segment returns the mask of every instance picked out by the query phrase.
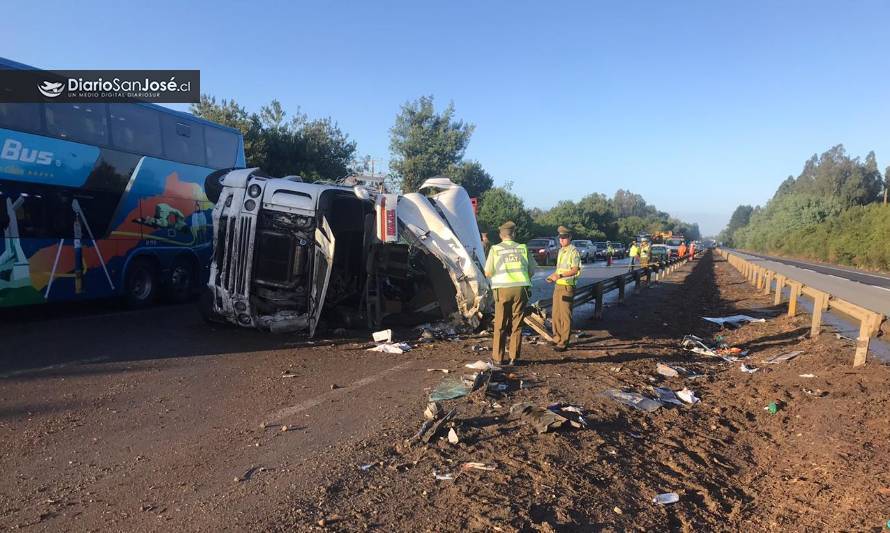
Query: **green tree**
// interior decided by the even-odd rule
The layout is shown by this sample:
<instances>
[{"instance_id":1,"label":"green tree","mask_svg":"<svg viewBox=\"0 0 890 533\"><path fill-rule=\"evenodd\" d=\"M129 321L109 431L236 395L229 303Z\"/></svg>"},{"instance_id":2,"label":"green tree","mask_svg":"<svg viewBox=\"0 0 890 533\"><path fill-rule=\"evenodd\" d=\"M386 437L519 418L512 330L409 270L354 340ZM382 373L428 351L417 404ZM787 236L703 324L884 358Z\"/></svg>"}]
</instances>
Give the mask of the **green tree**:
<instances>
[{"instance_id":1,"label":"green tree","mask_svg":"<svg viewBox=\"0 0 890 533\"><path fill-rule=\"evenodd\" d=\"M449 104L441 113L436 112L432 96L424 96L416 100L403 104L390 131L390 148L392 155L390 167L393 172L401 181L401 191L406 192L414 192L426 179L445 173L461 161L474 129L473 125L454 118L455 112L453 104Z\"/></svg>"},{"instance_id":2,"label":"green tree","mask_svg":"<svg viewBox=\"0 0 890 533\"><path fill-rule=\"evenodd\" d=\"M477 198L493 187L493 178L484 169L478 161L462 161L448 170L446 174L452 181L464 187L468 194L472 198Z\"/></svg>"},{"instance_id":3,"label":"green tree","mask_svg":"<svg viewBox=\"0 0 890 533\"><path fill-rule=\"evenodd\" d=\"M494 187L483 193L477 219L480 229L486 231L493 231L507 221L512 221L517 225L516 238L518 242L524 242L533 237L534 225L531 217L525 207L522 199L510 191L509 185L505 187Z\"/></svg>"},{"instance_id":4,"label":"green tree","mask_svg":"<svg viewBox=\"0 0 890 533\"><path fill-rule=\"evenodd\" d=\"M779 187L774 198L790 194L805 194L837 198L844 206L863 205L877 201L881 186L881 178L874 152L869 153L863 163L858 157L852 158L847 154L843 144L838 144L820 155L814 155L806 161L800 175L795 178L790 177Z\"/></svg>"},{"instance_id":5,"label":"green tree","mask_svg":"<svg viewBox=\"0 0 890 533\"><path fill-rule=\"evenodd\" d=\"M739 229L748 225L754 209L751 205L740 205L735 210L731 216L727 226L720 234L718 238L728 246L734 246L733 239L734 233Z\"/></svg>"}]
</instances>

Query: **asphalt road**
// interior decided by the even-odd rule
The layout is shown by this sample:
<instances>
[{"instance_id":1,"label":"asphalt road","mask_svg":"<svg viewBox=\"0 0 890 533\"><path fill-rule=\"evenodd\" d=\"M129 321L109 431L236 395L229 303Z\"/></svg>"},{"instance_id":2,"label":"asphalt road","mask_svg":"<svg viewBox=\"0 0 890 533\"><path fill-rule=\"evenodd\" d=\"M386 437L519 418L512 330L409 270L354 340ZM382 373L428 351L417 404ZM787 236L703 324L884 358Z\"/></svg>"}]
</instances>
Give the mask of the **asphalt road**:
<instances>
[{"instance_id":1,"label":"asphalt road","mask_svg":"<svg viewBox=\"0 0 890 533\"><path fill-rule=\"evenodd\" d=\"M581 277L578 281L578 286L613 277L628 271L629 267L629 260L628 258L613 261L612 267L606 266L606 261L597 261L593 263L586 263L582 265ZM553 285L546 282L546 277L555 272L555 266L539 266L533 278L531 301L552 297Z\"/></svg>"},{"instance_id":2,"label":"asphalt road","mask_svg":"<svg viewBox=\"0 0 890 533\"><path fill-rule=\"evenodd\" d=\"M829 293L835 296L870 310L890 316L890 277L860 271L848 268L758 255L733 251L746 259L812 287Z\"/></svg>"}]
</instances>

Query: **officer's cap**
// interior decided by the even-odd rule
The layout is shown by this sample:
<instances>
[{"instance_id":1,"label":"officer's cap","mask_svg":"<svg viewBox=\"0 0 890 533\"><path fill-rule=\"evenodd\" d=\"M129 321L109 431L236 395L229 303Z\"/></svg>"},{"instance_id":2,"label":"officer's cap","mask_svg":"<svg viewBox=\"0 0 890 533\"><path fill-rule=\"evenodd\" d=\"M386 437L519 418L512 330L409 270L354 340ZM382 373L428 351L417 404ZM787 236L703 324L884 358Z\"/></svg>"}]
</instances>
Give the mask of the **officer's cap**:
<instances>
[{"instance_id":1,"label":"officer's cap","mask_svg":"<svg viewBox=\"0 0 890 533\"><path fill-rule=\"evenodd\" d=\"M570 237L571 235L571 231L567 228L564 226L559 226L557 230L559 236L562 237Z\"/></svg>"},{"instance_id":2,"label":"officer's cap","mask_svg":"<svg viewBox=\"0 0 890 533\"><path fill-rule=\"evenodd\" d=\"M500 230L505 230L510 231L515 230L516 226L516 224L515 223L511 221L507 221L498 228Z\"/></svg>"}]
</instances>

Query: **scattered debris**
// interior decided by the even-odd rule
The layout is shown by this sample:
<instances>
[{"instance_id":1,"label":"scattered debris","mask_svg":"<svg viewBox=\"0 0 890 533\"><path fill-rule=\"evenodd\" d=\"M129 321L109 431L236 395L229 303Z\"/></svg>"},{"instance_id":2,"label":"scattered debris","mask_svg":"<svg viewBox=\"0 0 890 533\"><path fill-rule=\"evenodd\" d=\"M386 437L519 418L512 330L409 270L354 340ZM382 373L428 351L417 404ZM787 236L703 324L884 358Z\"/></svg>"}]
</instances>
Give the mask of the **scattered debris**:
<instances>
[{"instance_id":1,"label":"scattered debris","mask_svg":"<svg viewBox=\"0 0 890 533\"><path fill-rule=\"evenodd\" d=\"M624 404L642 411L649 412L653 412L664 405L659 401L648 398L636 392L627 392L615 389L610 389L603 392L604 396Z\"/></svg>"},{"instance_id":2,"label":"scattered debris","mask_svg":"<svg viewBox=\"0 0 890 533\"><path fill-rule=\"evenodd\" d=\"M764 410L766 410L771 414L776 414L779 409L778 405L779 401L773 401L764 408Z\"/></svg>"},{"instance_id":3,"label":"scattered debris","mask_svg":"<svg viewBox=\"0 0 890 533\"><path fill-rule=\"evenodd\" d=\"M828 392L817 389L814 391L810 389L804 387L803 392L809 395L814 396L818 398L824 397L828 395Z\"/></svg>"},{"instance_id":4,"label":"scattered debris","mask_svg":"<svg viewBox=\"0 0 890 533\"><path fill-rule=\"evenodd\" d=\"M510 415L514 417L522 417L540 434L562 427L569 420L549 409L542 408L528 402L514 404L510 409Z\"/></svg>"},{"instance_id":5,"label":"scattered debris","mask_svg":"<svg viewBox=\"0 0 890 533\"><path fill-rule=\"evenodd\" d=\"M653 498L652 502L660 505L664 505L676 503L679 501L679 495L675 492L671 492L667 493L659 494Z\"/></svg>"},{"instance_id":6,"label":"scattered debris","mask_svg":"<svg viewBox=\"0 0 890 533\"><path fill-rule=\"evenodd\" d=\"M484 371L498 371L502 368L493 364L493 363L480 360L475 361L477 362L465 364L465 367L470 369Z\"/></svg>"},{"instance_id":7,"label":"scattered debris","mask_svg":"<svg viewBox=\"0 0 890 533\"><path fill-rule=\"evenodd\" d=\"M487 465L483 463L475 462L468 462L462 464L461 468L464 470L468 470L472 469L486 471L492 471L496 470L496 466L491 465Z\"/></svg>"},{"instance_id":8,"label":"scattered debris","mask_svg":"<svg viewBox=\"0 0 890 533\"><path fill-rule=\"evenodd\" d=\"M286 370L282 373L281 378L291 378L298 377L298 374L294 372L291 370Z\"/></svg>"},{"instance_id":9,"label":"scattered debris","mask_svg":"<svg viewBox=\"0 0 890 533\"><path fill-rule=\"evenodd\" d=\"M694 335L685 335L680 346L688 351L691 351L699 354L717 357L719 356L712 348L705 344L703 339Z\"/></svg>"},{"instance_id":10,"label":"scattered debris","mask_svg":"<svg viewBox=\"0 0 890 533\"><path fill-rule=\"evenodd\" d=\"M457 444L461 441L460 440L454 428L453 427L449 429L448 435L448 439L449 443L453 444Z\"/></svg>"},{"instance_id":11,"label":"scattered debris","mask_svg":"<svg viewBox=\"0 0 890 533\"><path fill-rule=\"evenodd\" d=\"M753 367L749 367L743 363L740 366L740 370L745 373L752 374L758 371L760 369Z\"/></svg>"},{"instance_id":12,"label":"scattered debris","mask_svg":"<svg viewBox=\"0 0 890 533\"><path fill-rule=\"evenodd\" d=\"M375 342L382 343L392 343L392 329L387 329L372 333L372 337Z\"/></svg>"},{"instance_id":13,"label":"scattered debris","mask_svg":"<svg viewBox=\"0 0 890 533\"><path fill-rule=\"evenodd\" d=\"M428 443L434 439L442 426L456 415L456 409L452 409L450 412L441 418L435 421L425 421L415 438L420 438L424 443Z\"/></svg>"},{"instance_id":14,"label":"scattered debris","mask_svg":"<svg viewBox=\"0 0 890 533\"><path fill-rule=\"evenodd\" d=\"M659 362L656 366L657 373L663 376L668 377L679 377L679 372L675 369L665 364Z\"/></svg>"},{"instance_id":15,"label":"scattered debris","mask_svg":"<svg viewBox=\"0 0 890 533\"><path fill-rule=\"evenodd\" d=\"M441 368L429 368L428 367L427 372L441 372L447 374L451 371L449 369Z\"/></svg>"},{"instance_id":16,"label":"scattered debris","mask_svg":"<svg viewBox=\"0 0 890 533\"><path fill-rule=\"evenodd\" d=\"M384 353L401 354L411 350L411 346L406 343L394 343L389 342L380 344L376 346L367 350L367 351L384 352Z\"/></svg>"},{"instance_id":17,"label":"scattered debris","mask_svg":"<svg viewBox=\"0 0 890 533\"><path fill-rule=\"evenodd\" d=\"M798 356L804 352L802 351L794 351L788 353L776 356L766 360L764 362L768 364L773 364L785 362L790 360Z\"/></svg>"},{"instance_id":18,"label":"scattered debris","mask_svg":"<svg viewBox=\"0 0 890 533\"><path fill-rule=\"evenodd\" d=\"M424 412L425 418L429 420L435 420L439 418L442 414L442 410L441 405L437 402L430 402L427 406Z\"/></svg>"},{"instance_id":19,"label":"scattered debris","mask_svg":"<svg viewBox=\"0 0 890 533\"><path fill-rule=\"evenodd\" d=\"M439 473L434 471L434 478L437 480L450 481L454 480L453 474L447 473L443 474L439 474Z\"/></svg>"},{"instance_id":20,"label":"scattered debris","mask_svg":"<svg viewBox=\"0 0 890 533\"><path fill-rule=\"evenodd\" d=\"M816 375L809 373L807 374L800 374L799 377L804 378L815 378L816 376Z\"/></svg>"},{"instance_id":21,"label":"scattered debris","mask_svg":"<svg viewBox=\"0 0 890 533\"><path fill-rule=\"evenodd\" d=\"M701 400L693 394L695 393L687 388L685 388L676 392L677 397L678 397L686 403L693 404L697 403Z\"/></svg>"},{"instance_id":22,"label":"scattered debris","mask_svg":"<svg viewBox=\"0 0 890 533\"><path fill-rule=\"evenodd\" d=\"M330 387L331 390L335 390L341 388L339 385L335 384L331 384Z\"/></svg>"},{"instance_id":23,"label":"scattered debris","mask_svg":"<svg viewBox=\"0 0 890 533\"><path fill-rule=\"evenodd\" d=\"M658 387L654 389L658 399L661 403L670 403L678 405L683 405L683 402L678 398L676 393L672 390L668 388Z\"/></svg>"},{"instance_id":24,"label":"scattered debris","mask_svg":"<svg viewBox=\"0 0 890 533\"><path fill-rule=\"evenodd\" d=\"M371 463L369 464L361 465L360 464L359 469L363 471L367 471L375 465L377 463Z\"/></svg>"},{"instance_id":25,"label":"scattered debris","mask_svg":"<svg viewBox=\"0 0 890 533\"><path fill-rule=\"evenodd\" d=\"M702 317L705 320L725 327L727 325L733 328L746 323L763 323L767 321L762 318L756 318L745 315L734 315L727 317L720 318Z\"/></svg>"},{"instance_id":26,"label":"scattered debris","mask_svg":"<svg viewBox=\"0 0 890 533\"><path fill-rule=\"evenodd\" d=\"M548 409L568 420L572 426L579 429L588 427L588 422L583 409L577 406L569 404L556 403L548 406Z\"/></svg>"},{"instance_id":27,"label":"scattered debris","mask_svg":"<svg viewBox=\"0 0 890 533\"><path fill-rule=\"evenodd\" d=\"M623 512L621 508L617 506L613 507L613 512L619 515L623 514Z\"/></svg>"},{"instance_id":28,"label":"scattered debris","mask_svg":"<svg viewBox=\"0 0 890 533\"><path fill-rule=\"evenodd\" d=\"M417 330L421 330L421 337L430 340L434 339L445 340L451 339L457 336L458 332L454 325L446 321L442 321L435 323L427 323L416 327Z\"/></svg>"},{"instance_id":29,"label":"scattered debris","mask_svg":"<svg viewBox=\"0 0 890 533\"><path fill-rule=\"evenodd\" d=\"M263 472L267 470L267 468L260 466L255 466L248 469L241 477L235 478L235 482L240 482L249 481L253 475L259 472Z\"/></svg>"}]
</instances>

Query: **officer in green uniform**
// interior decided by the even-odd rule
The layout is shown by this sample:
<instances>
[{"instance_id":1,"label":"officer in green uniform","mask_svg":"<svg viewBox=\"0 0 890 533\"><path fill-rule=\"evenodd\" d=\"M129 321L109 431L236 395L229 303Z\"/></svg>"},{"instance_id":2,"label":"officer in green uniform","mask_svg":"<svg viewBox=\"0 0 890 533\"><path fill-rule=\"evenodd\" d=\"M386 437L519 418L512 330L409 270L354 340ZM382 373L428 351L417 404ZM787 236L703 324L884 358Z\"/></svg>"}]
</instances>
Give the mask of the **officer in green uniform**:
<instances>
[{"instance_id":1,"label":"officer in green uniform","mask_svg":"<svg viewBox=\"0 0 890 533\"><path fill-rule=\"evenodd\" d=\"M532 275L536 267L536 263L529 253L525 245L514 242L516 225L510 220L499 227L501 242L491 247L485 265L485 274L489 279L494 292L495 308L493 344L493 361L503 364L506 341L509 337L507 352L510 364L515 364L520 355L522 319L527 302Z\"/></svg>"},{"instance_id":2,"label":"officer in green uniform","mask_svg":"<svg viewBox=\"0 0 890 533\"><path fill-rule=\"evenodd\" d=\"M580 253L571 242L571 234L568 228L562 226L558 228L560 248L557 260L556 271L547 278L548 283L555 283L552 304L552 333L556 346L555 350L561 352L567 349L571 331L572 309L575 287L577 280L580 275L581 267Z\"/></svg>"}]
</instances>

